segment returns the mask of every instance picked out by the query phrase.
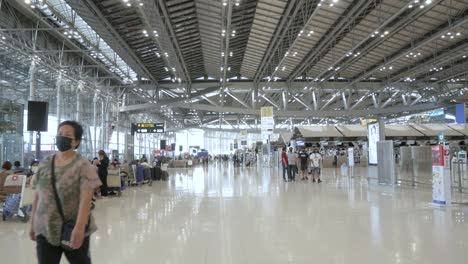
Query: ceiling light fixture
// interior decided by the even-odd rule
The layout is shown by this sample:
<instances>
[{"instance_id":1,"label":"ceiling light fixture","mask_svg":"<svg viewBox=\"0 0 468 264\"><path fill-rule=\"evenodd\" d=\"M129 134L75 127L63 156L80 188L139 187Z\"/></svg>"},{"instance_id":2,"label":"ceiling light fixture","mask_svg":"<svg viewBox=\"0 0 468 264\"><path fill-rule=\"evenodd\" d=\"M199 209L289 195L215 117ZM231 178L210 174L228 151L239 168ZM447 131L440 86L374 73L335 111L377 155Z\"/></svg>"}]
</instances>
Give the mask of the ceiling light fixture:
<instances>
[{"instance_id":1,"label":"ceiling light fixture","mask_svg":"<svg viewBox=\"0 0 468 264\"><path fill-rule=\"evenodd\" d=\"M410 58L416 58L422 55L421 54L420 52L415 53L417 52L410 52L409 54L405 55L405 57Z\"/></svg>"}]
</instances>

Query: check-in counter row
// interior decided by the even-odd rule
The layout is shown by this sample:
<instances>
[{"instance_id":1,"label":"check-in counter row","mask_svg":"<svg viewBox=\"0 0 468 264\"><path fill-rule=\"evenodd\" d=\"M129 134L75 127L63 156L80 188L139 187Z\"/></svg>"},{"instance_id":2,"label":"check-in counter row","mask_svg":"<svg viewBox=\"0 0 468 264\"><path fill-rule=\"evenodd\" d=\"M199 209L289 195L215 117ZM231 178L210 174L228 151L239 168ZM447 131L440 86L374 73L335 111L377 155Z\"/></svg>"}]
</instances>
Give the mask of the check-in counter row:
<instances>
[{"instance_id":1,"label":"check-in counter row","mask_svg":"<svg viewBox=\"0 0 468 264\"><path fill-rule=\"evenodd\" d=\"M334 168L335 166L333 162L334 158L333 156L326 156L324 157L323 158L323 167L326 168ZM359 160L359 163L355 158L355 162L354 166L357 167L367 167L368 163L368 162L367 158L362 158L362 156ZM339 167L344 163L348 164L348 157L346 156L337 156L337 162L336 167Z\"/></svg>"}]
</instances>

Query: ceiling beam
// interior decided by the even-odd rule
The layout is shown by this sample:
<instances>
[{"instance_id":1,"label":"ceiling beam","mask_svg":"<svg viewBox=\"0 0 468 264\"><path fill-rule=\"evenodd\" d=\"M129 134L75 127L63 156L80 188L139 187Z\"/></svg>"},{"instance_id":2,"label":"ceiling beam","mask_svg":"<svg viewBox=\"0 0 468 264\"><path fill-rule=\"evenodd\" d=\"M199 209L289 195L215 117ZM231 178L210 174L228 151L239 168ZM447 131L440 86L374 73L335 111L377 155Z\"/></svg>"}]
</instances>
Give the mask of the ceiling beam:
<instances>
[{"instance_id":1,"label":"ceiling beam","mask_svg":"<svg viewBox=\"0 0 468 264\"><path fill-rule=\"evenodd\" d=\"M430 10L430 7L426 6L425 8L409 8L416 4L410 1L388 19L380 24L377 29L372 32L375 34L370 34L365 37L356 45L351 50L350 48L351 53L346 53L331 66L332 69L339 65L339 70L330 70L327 69L321 72L316 78L326 80L341 73L363 57L369 54L373 50L406 27ZM438 0L432 2L431 6L435 6L444 0ZM324 74L328 72L328 74ZM352 53L357 52L359 53Z\"/></svg>"},{"instance_id":2,"label":"ceiling beam","mask_svg":"<svg viewBox=\"0 0 468 264\"><path fill-rule=\"evenodd\" d=\"M365 79L373 74L378 71L385 66L395 63L398 60L404 57L408 52L412 50L416 50L422 47L439 38L448 31L453 29L459 27L463 26L468 20L468 10L465 10L461 18L448 22L417 40L412 42L401 48L395 53L385 58L379 63L369 68L364 71L351 82L348 86L348 88L359 82Z\"/></svg>"},{"instance_id":3,"label":"ceiling beam","mask_svg":"<svg viewBox=\"0 0 468 264\"><path fill-rule=\"evenodd\" d=\"M348 99L344 91L342 91L341 94L343 102L344 109L347 110L349 109L349 106Z\"/></svg>"},{"instance_id":4,"label":"ceiling beam","mask_svg":"<svg viewBox=\"0 0 468 264\"><path fill-rule=\"evenodd\" d=\"M365 101L365 100L368 96L370 92L369 90L368 92L367 92L363 95L351 106L350 110L353 110L354 109L364 101Z\"/></svg>"},{"instance_id":5,"label":"ceiling beam","mask_svg":"<svg viewBox=\"0 0 468 264\"><path fill-rule=\"evenodd\" d=\"M284 118L292 117L295 118L328 117L362 117L373 116L386 115L404 112L408 112L410 113L426 111L434 109L448 106L447 104L427 103L422 104L418 104L411 106L397 106L384 108L342 111L277 111L274 113L275 117ZM212 105L183 103L177 107L206 111L217 111L220 109ZM224 107L223 112L236 113L238 114L253 115L260 116L260 110L247 109L232 107Z\"/></svg>"},{"instance_id":6,"label":"ceiling beam","mask_svg":"<svg viewBox=\"0 0 468 264\"><path fill-rule=\"evenodd\" d=\"M185 62L183 56L183 54L180 48L177 37L174 31L174 26L172 25L170 17L168 13L166 5L166 1L160 0L158 1L159 5L159 6L163 13L163 18L167 22L162 24L167 26L166 27L166 28L170 37L171 42L175 49L176 53L176 58L177 56L179 66L183 72L183 77L188 86L187 92L190 93L191 78Z\"/></svg>"},{"instance_id":7,"label":"ceiling beam","mask_svg":"<svg viewBox=\"0 0 468 264\"><path fill-rule=\"evenodd\" d=\"M200 98L206 97L205 95L219 90L219 87L212 87L197 92L192 94L189 98L174 98L170 99L162 100L157 103L149 103L133 105L124 106L119 109L120 112L125 112L146 111L157 110L165 106L169 106L178 107L179 103L184 103L189 101L193 101Z\"/></svg>"},{"instance_id":8,"label":"ceiling beam","mask_svg":"<svg viewBox=\"0 0 468 264\"><path fill-rule=\"evenodd\" d=\"M356 23L356 20L362 19L367 14L371 12L382 0L369 1L367 0L359 0L354 2L344 13L345 15L340 17L340 18L320 40L291 73L287 79L287 82L292 82L308 68L313 63L315 63L322 57L332 48L336 45L338 39L351 30Z\"/></svg>"},{"instance_id":9,"label":"ceiling beam","mask_svg":"<svg viewBox=\"0 0 468 264\"><path fill-rule=\"evenodd\" d=\"M311 105L305 102L301 99L294 95L292 97L299 103L303 105L306 109L307 110L311 110L315 108Z\"/></svg>"},{"instance_id":10,"label":"ceiling beam","mask_svg":"<svg viewBox=\"0 0 468 264\"><path fill-rule=\"evenodd\" d=\"M205 96L202 96L202 98L211 104L218 107L222 107L220 105L216 103L212 100L209 98Z\"/></svg>"},{"instance_id":11,"label":"ceiling beam","mask_svg":"<svg viewBox=\"0 0 468 264\"><path fill-rule=\"evenodd\" d=\"M312 92L312 99L315 112L316 111L318 110L320 105L319 104L320 100L319 93L318 95L314 89Z\"/></svg>"},{"instance_id":12,"label":"ceiling beam","mask_svg":"<svg viewBox=\"0 0 468 264\"><path fill-rule=\"evenodd\" d=\"M414 76L414 77L423 75L424 73L428 73L431 67L437 67L445 65L451 63L457 56L464 55L468 47L468 42L462 41L454 45L449 48L444 52L430 57L422 62L415 62L411 67L404 68L397 73L392 75L386 80L387 86L391 86L395 83L402 81L405 77Z\"/></svg>"},{"instance_id":13,"label":"ceiling beam","mask_svg":"<svg viewBox=\"0 0 468 264\"><path fill-rule=\"evenodd\" d=\"M256 83L260 82L266 69L265 69L270 63L274 56L273 55L279 47L293 21L303 4L303 0L289 0L286 9L281 17L279 24L276 28L275 32L271 39L270 43L266 52L265 52L261 62L254 76L254 82Z\"/></svg>"},{"instance_id":14,"label":"ceiling beam","mask_svg":"<svg viewBox=\"0 0 468 264\"><path fill-rule=\"evenodd\" d=\"M273 99L269 97L265 94L261 94L259 95L263 98L269 103L274 106L277 110L281 110L281 108Z\"/></svg>"},{"instance_id":15,"label":"ceiling beam","mask_svg":"<svg viewBox=\"0 0 468 264\"><path fill-rule=\"evenodd\" d=\"M225 37L224 41L225 42L221 41L221 47L220 47L224 54L224 57L222 57L222 62L223 60L221 67L223 68L222 73L221 80L221 84L223 91L226 86L227 80L227 72L229 67L228 64L228 60L230 56L230 52L229 48L231 35L231 26L233 2L232 0L227 0L227 7L222 8L222 27L224 31L225 29L224 39ZM224 99L221 104L224 105Z\"/></svg>"},{"instance_id":16,"label":"ceiling beam","mask_svg":"<svg viewBox=\"0 0 468 264\"><path fill-rule=\"evenodd\" d=\"M381 106L381 108L385 108L389 103L391 103L394 98L399 94L399 91L397 91L393 93Z\"/></svg>"},{"instance_id":17,"label":"ceiling beam","mask_svg":"<svg viewBox=\"0 0 468 264\"><path fill-rule=\"evenodd\" d=\"M330 99L320 108L320 111L322 111L327 107L337 98L340 93L341 92L338 92L334 93Z\"/></svg>"},{"instance_id":18,"label":"ceiling beam","mask_svg":"<svg viewBox=\"0 0 468 264\"><path fill-rule=\"evenodd\" d=\"M88 12L92 12L92 16L94 19L87 19L86 22L90 24L97 33L104 38L110 35L117 41L118 45L120 45L123 47L116 49L119 50L125 49L125 54L119 53L119 55L123 58L129 57L136 62L136 63L146 75L145 77L150 78L157 86L158 82L148 69L133 51L127 43L119 34L111 24L104 16L99 8L95 5L93 1L89 0L66 0L66 1L83 19L88 18L90 14L84 15L83 12L85 12L84 5L91 8ZM105 39L113 46L110 47L115 48L116 43L113 41L109 41L109 39ZM100 20L97 25L94 20L95 19Z\"/></svg>"},{"instance_id":19,"label":"ceiling beam","mask_svg":"<svg viewBox=\"0 0 468 264\"><path fill-rule=\"evenodd\" d=\"M248 104L244 102L234 95L232 94L228 91L224 92L231 97L245 107L249 109L251 109L251 108Z\"/></svg>"}]
</instances>

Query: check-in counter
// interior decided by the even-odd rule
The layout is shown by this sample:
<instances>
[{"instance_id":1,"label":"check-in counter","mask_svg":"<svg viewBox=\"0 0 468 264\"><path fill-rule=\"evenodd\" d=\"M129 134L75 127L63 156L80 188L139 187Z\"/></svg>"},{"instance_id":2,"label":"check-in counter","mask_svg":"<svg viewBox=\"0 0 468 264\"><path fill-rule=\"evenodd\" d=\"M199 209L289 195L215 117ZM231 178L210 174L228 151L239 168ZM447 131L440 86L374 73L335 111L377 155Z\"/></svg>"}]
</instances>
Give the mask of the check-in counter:
<instances>
[{"instance_id":1,"label":"check-in counter","mask_svg":"<svg viewBox=\"0 0 468 264\"><path fill-rule=\"evenodd\" d=\"M335 168L335 166L333 162L334 158L333 156L324 156L323 159L323 168ZM337 162L336 167L339 168L340 168L343 163L349 164L348 163L348 157L346 156L337 156ZM368 166L368 162L367 158L361 157L360 160L360 162L355 162L354 166L357 167L366 167Z\"/></svg>"},{"instance_id":2,"label":"check-in counter","mask_svg":"<svg viewBox=\"0 0 468 264\"><path fill-rule=\"evenodd\" d=\"M169 165L172 168L183 168L187 166L187 160L172 160Z\"/></svg>"}]
</instances>

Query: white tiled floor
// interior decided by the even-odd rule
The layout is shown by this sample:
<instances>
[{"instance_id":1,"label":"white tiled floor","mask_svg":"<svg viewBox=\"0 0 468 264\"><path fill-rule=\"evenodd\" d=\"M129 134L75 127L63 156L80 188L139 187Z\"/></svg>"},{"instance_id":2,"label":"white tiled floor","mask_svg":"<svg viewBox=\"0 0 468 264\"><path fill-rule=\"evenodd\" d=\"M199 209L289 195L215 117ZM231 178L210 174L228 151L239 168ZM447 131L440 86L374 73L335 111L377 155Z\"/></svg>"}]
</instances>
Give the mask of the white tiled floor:
<instances>
[{"instance_id":1,"label":"white tiled floor","mask_svg":"<svg viewBox=\"0 0 468 264\"><path fill-rule=\"evenodd\" d=\"M444 208L435 207L430 204L431 194L429 189L414 189L407 187L383 187L367 182L367 169L356 170L354 180L343 176L333 170L325 170L322 184L307 182L284 183L276 169L258 168L238 168L210 165L209 169L202 168L170 170L171 177L168 182L155 182L153 186L133 187L126 190L122 196L99 201L94 212L100 230L92 237L92 255L94 263L208 263L212 264L237 263L267 264L290 263L467 263L468 259L468 225L465 221L468 208L459 206ZM11 263L35 263L34 244L26 238L29 225L16 221L0 222L0 256L2 260L9 259Z\"/></svg>"}]
</instances>

